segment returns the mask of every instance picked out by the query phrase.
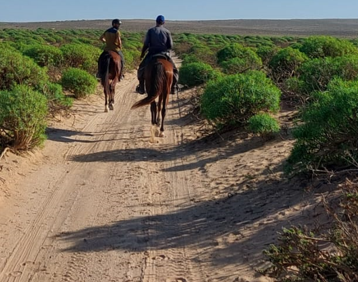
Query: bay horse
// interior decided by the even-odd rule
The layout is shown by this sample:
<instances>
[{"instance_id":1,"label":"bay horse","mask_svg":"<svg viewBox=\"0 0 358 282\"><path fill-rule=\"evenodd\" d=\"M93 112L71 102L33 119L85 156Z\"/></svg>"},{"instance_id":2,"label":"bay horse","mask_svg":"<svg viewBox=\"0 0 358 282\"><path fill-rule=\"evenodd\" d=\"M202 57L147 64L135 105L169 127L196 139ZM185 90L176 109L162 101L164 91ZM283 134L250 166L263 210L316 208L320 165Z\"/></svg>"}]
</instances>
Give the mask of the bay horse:
<instances>
[{"instance_id":1,"label":"bay horse","mask_svg":"<svg viewBox=\"0 0 358 282\"><path fill-rule=\"evenodd\" d=\"M120 81L121 75L121 57L117 52L113 51L103 51L99 58L99 74L101 81L101 83L104 89L105 99L105 112L108 112L108 107L111 111L114 109L113 105L114 101L115 91L115 87L118 81Z\"/></svg>"},{"instance_id":2,"label":"bay horse","mask_svg":"<svg viewBox=\"0 0 358 282\"><path fill-rule=\"evenodd\" d=\"M169 96L171 89L171 85L173 81L173 66L171 62L167 60L166 56L160 54L152 57L152 58L145 67L144 74L147 97L135 103L131 108L133 109L150 104L151 118L152 129L151 132L151 138L153 141L153 127L156 126L156 131L160 124L160 130L159 137L164 137L164 120L165 118L167 105L169 100ZM158 103L156 101L158 97ZM161 121L160 118L160 113L161 115Z\"/></svg>"}]
</instances>

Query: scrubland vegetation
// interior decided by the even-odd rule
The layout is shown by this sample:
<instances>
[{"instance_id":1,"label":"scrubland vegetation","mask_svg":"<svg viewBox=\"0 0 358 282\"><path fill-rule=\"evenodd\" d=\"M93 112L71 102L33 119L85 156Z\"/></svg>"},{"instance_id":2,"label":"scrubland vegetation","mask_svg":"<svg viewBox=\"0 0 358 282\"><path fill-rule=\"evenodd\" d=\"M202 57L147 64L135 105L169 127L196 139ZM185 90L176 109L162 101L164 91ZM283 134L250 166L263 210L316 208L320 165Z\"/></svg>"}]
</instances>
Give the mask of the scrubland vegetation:
<instances>
[{"instance_id":1,"label":"scrubland vegetation","mask_svg":"<svg viewBox=\"0 0 358 282\"><path fill-rule=\"evenodd\" d=\"M305 38L225 35L197 35L183 33L174 35L176 53L182 60L179 83L186 88L197 87L200 94L198 107L203 118L207 119L218 130L243 130L265 137L275 138L280 130L280 123L274 115L279 111L282 99L293 101L297 110L296 121L290 131L295 139L295 145L285 167L287 175L301 177L326 172L356 171L358 167L358 56L357 41L324 36L313 36ZM0 33L0 125L1 147L10 146L17 150L28 150L42 144L45 139L46 116L70 108L73 100L95 93L97 61L102 46L98 39L102 31L96 30L38 30L2 29ZM331 229L318 232L296 227L284 230L279 239L279 244L271 246L265 253L272 265L263 272L275 277L279 281L358 281L358 227L357 223L358 203L357 185L353 179L342 183L343 196L339 210L333 210L327 202L326 207L334 220ZM138 66L143 33L123 33L123 40L127 71ZM320 242L330 242L330 252L320 248Z\"/></svg>"}]
</instances>

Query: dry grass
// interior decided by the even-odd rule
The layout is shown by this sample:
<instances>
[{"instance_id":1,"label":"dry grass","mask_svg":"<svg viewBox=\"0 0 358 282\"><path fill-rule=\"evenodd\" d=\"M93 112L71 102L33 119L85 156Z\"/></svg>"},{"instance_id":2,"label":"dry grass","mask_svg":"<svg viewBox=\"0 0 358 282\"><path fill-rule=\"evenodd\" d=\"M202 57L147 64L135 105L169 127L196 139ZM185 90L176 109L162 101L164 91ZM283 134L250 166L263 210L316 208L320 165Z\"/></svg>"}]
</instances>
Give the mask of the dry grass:
<instances>
[{"instance_id":1,"label":"dry grass","mask_svg":"<svg viewBox=\"0 0 358 282\"><path fill-rule=\"evenodd\" d=\"M328 19L306 20L217 20L195 21L172 21L168 20L165 26L174 33L182 33L184 32L202 34L218 34L274 36L299 36L322 35L328 35L337 37L354 38L358 37L358 19ZM30 29L43 28L66 29L105 29L110 25L111 19L106 20L89 20L67 21L43 22L15 23L0 23L0 28L23 28ZM121 29L130 32L142 32L154 25L154 20L123 19Z\"/></svg>"}]
</instances>

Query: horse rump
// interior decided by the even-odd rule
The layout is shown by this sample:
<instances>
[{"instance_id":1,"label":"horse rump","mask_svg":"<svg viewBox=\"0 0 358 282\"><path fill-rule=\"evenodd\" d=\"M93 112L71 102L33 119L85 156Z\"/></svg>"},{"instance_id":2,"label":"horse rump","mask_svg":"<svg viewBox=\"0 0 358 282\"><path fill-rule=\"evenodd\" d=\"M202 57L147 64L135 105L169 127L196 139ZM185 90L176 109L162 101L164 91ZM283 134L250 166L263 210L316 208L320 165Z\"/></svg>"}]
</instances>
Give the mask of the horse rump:
<instances>
[{"instance_id":1,"label":"horse rump","mask_svg":"<svg viewBox=\"0 0 358 282\"><path fill-rule=\"evenodd\" d=\"M110 61L111 57L110 53L106 51L103 51L100 56L98 60L98 73L100 77L101 78L103 79L109 68Z\"/></svg>"},{"instance_id":2,"label":"horse rump","mask_svg":"<svg viewBox=\"0 0 358 282\"><path fill-rule=\"evenodd\" d=\"M148 96L141 100L135 103L131 108L132 109L138 108L147 105L151 104L162 92L163 84L165 80L165 70L162 63L155 58L152 58L152 59L148 64L146 67L145 72L146 87Z\"/></svg>"}]
</instances>

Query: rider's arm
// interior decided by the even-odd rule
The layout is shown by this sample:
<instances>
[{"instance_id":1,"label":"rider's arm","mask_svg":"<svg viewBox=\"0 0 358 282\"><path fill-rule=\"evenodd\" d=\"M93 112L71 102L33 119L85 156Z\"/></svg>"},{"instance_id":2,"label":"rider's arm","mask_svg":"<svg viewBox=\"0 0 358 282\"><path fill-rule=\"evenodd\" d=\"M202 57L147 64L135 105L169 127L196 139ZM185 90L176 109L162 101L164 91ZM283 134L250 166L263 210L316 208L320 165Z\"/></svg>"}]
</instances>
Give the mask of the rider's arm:
<instances>
[{"instance_id":1,"label":"rider's arm","mask_svg":"<svg viewBox=\"0 0 358 282\"><path fill-rule=\"evenodd\" d=\"M148 48L148 46L144 45L143 45L140 57L140 59L144 59L142 58L144 57L146 52Z\"/></svg>"},{"instance_id":2,"label":"rider's arm","mask_svg":"<svg viewBox=\"0 0 358 282\"><path fill-rule=\"evenodd\" d=\"M166 44L166 46L169 50L173 48L173 41L170 31L168 34L168 38Z\"/></svg>"},{"instance_id":3,"label":"rider's arm","mask_svg":"<svg viewBox=\"0 0 358 282\"><path fill-rule=\"evenodd\" d=\"M141 54L140 58L141 60L144 56L146 51L148 50L149 46L149 32L147 32L143 45Z\"/></svg>"},{"instance_id":4,"label":"rider's arm","mask_svg":"<svg viewBox=\"0 0 358 282\"><path fill-rule=\"evenodd\" d=\"M107 41L105 39L105 33L104 33L100 36L99 40L103 42Z\"/></svg>"},{"instance_id":5,"label":"rider's arm","mask_svg":"<svg viewBox=\"0 0 358 282\"><path fill-rule=\"evenodd\" d=\"M122 48L122 43L121 39L120 34L118 31L116 35L116 41L117 45L121 50Z\"/></svg>"}]
</instances>

